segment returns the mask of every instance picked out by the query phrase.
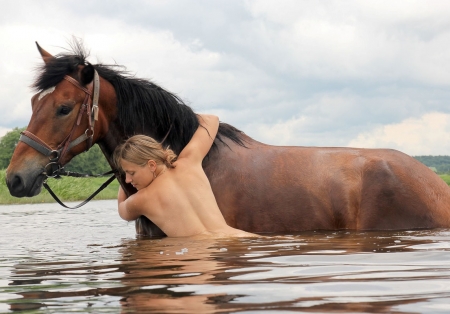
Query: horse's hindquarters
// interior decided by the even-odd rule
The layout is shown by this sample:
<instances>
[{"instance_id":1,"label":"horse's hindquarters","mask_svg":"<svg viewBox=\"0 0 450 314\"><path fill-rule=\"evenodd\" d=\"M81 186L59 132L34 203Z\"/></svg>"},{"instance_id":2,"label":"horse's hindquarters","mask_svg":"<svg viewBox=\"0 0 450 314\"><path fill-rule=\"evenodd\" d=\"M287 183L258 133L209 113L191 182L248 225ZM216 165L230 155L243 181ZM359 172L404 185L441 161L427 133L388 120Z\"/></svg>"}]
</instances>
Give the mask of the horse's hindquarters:
<instances>
[{"instance_id":1,"label":"horse's hindquarters","mask_svg":"<svg viewBox=\"0 0 450 314\"><path fill-rule=\"evenodd\" d=\"M339 148L291 147L275 147L251 142L247 149L227 142L231 149L223 145L205 164L205 170L209 178L220 209L229 225L250 232L276 232L281 233L323 229L333 230L342 229L364 230L371 229L404 229L450 227L450 189L441 179L425 166L405 154L392 150L379 150Z\"/></svg>"}]
</instances>

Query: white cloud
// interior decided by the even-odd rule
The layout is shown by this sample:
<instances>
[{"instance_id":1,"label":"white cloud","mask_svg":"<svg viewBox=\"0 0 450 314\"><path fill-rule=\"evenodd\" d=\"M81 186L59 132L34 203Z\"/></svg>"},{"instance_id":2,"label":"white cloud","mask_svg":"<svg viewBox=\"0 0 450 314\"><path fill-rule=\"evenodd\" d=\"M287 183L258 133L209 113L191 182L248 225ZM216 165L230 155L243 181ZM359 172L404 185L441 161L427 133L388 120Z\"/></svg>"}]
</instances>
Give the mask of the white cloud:
<instances>
[{"instance_id":1,"label":"white cloud","mask_svg":"<svg viewBox=\"0 0 450 314\"><path fill-rule=\"evenodd\" d=\"M347 146L352 147L375 148L391 148L399 150L411 155L450 155L450 114L438 113L428 113L419 118L409 118L399 123L381 126L375 128L369 132L365 132L360 134L354 139L349 142Z\"/></svg>"},{"instance_id":2,"label":"white cloud","mask_svg":"<svg viewBox=\"0 0 450 314\"><path fill-rule=\"evenodd\" d=\"M9 129L2 127L0 127L0 138L2 137L7 133L13 129Z\"/></svg>"},{"instance_id":3,"label":"white cloud","mask_svg":"<svg viewBox=\"0 0 450 314\"><path fill-rule=\"evenodd\" d=\"M285 1L262 1L248 1L248 6L255 19L253 31L269 51L268 57L278 56L278 64L285 72L293 72L299 76L329 79L383 79L388 80L405 79L434 84L450 85L450 67L448 54L443 53L450 44L450 24L447 17L450 13L450 3L439 1L424 2L416 1L410 2L406 5L399 1L332 1L311 2Z\"/></svg>"}]
</instances>

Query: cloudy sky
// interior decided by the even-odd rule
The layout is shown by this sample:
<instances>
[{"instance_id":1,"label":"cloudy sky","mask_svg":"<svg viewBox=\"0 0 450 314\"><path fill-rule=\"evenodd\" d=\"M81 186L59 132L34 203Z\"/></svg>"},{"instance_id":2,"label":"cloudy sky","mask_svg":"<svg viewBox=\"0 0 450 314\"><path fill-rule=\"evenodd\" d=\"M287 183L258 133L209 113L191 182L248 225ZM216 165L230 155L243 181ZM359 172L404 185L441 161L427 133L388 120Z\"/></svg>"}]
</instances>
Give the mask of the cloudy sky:
<instances>
[{"instance_id":1,"label":"cloudy sky","mask_svg":"<svg viewBox=\"0 0 450 314\"><path fill-rule=\"evenodd\" d=\"M14 127L26 126L31 115L30 99L33 93L29 87L35 76L33 69L41 63L34 41L55 55L67 47L72 35L81 38L91 54L91 63L116 63L124 66L139 77L147 78L180 96L198 112L215 113L223 121L233 125L259 141L277 145L377 147L395 148L412 155L450 155L450 1L321 1L275 0L239 1L235 0L145 1L38 1L4 0L0 13L0 136Z\"/></svg>"}]
</instances>

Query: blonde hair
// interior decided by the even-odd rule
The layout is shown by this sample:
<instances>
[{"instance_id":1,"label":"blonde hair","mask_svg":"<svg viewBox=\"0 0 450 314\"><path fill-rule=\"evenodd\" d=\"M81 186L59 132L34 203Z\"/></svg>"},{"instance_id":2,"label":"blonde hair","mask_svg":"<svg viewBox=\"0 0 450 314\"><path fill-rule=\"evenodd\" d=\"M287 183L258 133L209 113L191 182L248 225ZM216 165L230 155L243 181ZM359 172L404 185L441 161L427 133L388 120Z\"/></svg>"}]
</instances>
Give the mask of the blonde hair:
<instances>
[{"instance_id":1,"label":"blonde hair","mask_svg":"<svg viewBox=\"0 0 450 314\"><path fill-rule=\"evenodd\" d=\"M177 160L177 155L169 148L163 148L159 142L148 136L142 135L136 135L131 137L115 149L114 156L114 162L117 168L121 169L120 161L125 160L129 162L134 163L140 166L145 166L149 160L154 160L158 165L163 164L170 168L174 168L173 162Z\"/></svg>"}]
</instances>

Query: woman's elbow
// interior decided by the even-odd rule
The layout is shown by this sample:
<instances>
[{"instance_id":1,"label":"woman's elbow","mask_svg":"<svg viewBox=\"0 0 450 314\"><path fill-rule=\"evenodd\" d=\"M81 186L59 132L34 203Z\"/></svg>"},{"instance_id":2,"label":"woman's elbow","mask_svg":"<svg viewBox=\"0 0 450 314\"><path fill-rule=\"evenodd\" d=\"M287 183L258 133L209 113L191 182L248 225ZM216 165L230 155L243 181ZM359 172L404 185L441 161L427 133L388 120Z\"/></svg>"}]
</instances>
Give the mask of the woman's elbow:
<instances>
[{"instance_id":1,"label":"woman's elbow","mask_svg":"<svg viewBox=\"0 0 450 314\"><path fill-rule=\"evenodd\" d=\"M128 221L132 221L136 219L132 217L126 207L127 206L121 205L123 206L119 206L118 211L119 215L123 220Z\"/></svg>"}]
</instances>

